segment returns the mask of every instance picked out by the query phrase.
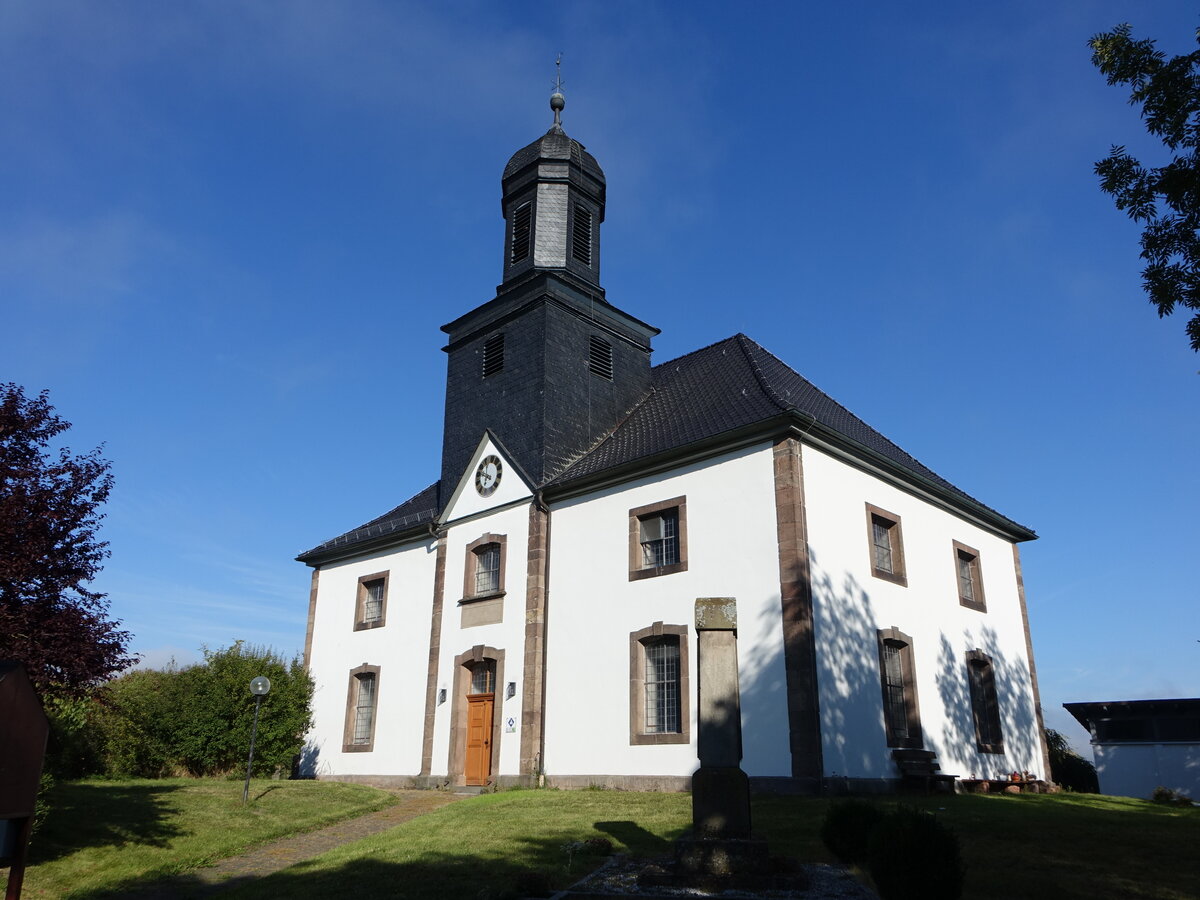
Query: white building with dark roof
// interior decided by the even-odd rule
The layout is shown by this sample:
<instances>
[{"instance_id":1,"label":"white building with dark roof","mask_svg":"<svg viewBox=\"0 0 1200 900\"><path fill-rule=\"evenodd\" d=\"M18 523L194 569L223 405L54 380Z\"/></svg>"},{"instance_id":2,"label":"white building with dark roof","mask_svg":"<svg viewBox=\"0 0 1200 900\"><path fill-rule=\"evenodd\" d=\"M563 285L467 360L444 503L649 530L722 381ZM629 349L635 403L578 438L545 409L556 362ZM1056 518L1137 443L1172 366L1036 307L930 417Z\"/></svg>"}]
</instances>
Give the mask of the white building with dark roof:
<instances>
[{"instance_id":1,"label":"white building with dark roof","mask_svg":"<svg viewBox=\"0 0 1200 900\"><path fill-rule=\"evenodd\" d=\"M555 126L511 158L503 173L504 279L493 298L446 325L448 365L442 465L439 480L392 510L297 557L313 568L305 656L317 686L308 758L318 777L396 784L531 784L683 788L697 766L694 602L699 596L737 599L744 768L754 781L810 790L835 777L862 786L886 786L898 777L893 750L931 751L945 773L984 778L1015 771L1049 774L1017 545L1037 535L958 489L863 422L753 340L740 334L658 366L650 363L655 328L609 302L599 281L606 184L600 165L560 125L561 95L554 95Z\"/></svg>"}]
</instances>

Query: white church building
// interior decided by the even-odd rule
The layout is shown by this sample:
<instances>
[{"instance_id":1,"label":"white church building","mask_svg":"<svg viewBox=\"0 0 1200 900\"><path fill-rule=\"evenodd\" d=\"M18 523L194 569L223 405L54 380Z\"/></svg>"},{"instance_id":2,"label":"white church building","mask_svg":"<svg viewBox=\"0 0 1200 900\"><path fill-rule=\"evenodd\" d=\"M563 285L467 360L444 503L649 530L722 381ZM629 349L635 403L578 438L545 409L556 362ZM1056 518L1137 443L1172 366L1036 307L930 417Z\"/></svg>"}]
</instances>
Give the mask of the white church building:
<instances>
[{"instance_id":1,"label":"white church building","mask_svg":"<svg viewBox=\"0 0 1200 900\"><path fill-rule=\"evenodd\" d=\"M504 272L496 296L444 326L448 362L442 466L435 482L377 518L299 555L313 570L305 658L316 685L307 764L321 778L413 786L536 784L683 790L697 766L695 599L736 598L744 769L758 787L816 791L834 779L858 788L887 788L900 776L892 752L903 747L932 751L944 773L985 778L1016 770L1049 776L1017 544L1037 535L948 483L742 333L668 362L650 363L655 328L609 302L599 281L606 180L596 160L560 127L561 94L553 95L554 127L512 156L503 172Z\"/></svg>"}]
</instances>

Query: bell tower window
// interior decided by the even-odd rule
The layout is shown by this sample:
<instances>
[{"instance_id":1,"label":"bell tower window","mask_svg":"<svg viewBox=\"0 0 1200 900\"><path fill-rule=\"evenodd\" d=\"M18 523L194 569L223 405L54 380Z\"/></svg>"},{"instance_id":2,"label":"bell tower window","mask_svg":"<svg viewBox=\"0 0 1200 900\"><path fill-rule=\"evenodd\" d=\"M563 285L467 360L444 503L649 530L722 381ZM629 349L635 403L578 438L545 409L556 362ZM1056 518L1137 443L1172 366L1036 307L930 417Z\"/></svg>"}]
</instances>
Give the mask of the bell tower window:
<instances>
[{"instance_id":1,"label":"bell tower window","mask_svg":"<svg viewBox=\"0 0 1200 900\"><path fill-rule=\"evenodd\" d=\"M582 205L575 205L574 210L572 238L572 257L586 266L590 267L592 258L592 213Z\"/></svg>"},{"instance_id":2,"label":"bell tower window","mask_svg":"<svg viewBox=\"0 0 1200 900\"><path fill-rule=\"evenodd\" d=\"M599 337L591 336L590 340L588 365L591 373L609 381L613 380L613 353L611 344Z\"/></svg>"},{"instance_id":3,"label":"bell tower window","mask_svg":"<svg viewBox=\"0 0 1200 900\"><path fill-rule=\"evenodd\" d=\"M483 348L482 375L483 379L496 374L504 368L504 332L490 336L485 342Z\"/></svg>"},{"instance_id":4,"label":"bell tower window","mask_svg":"<svg viewBox=\"0 0 1200 900\"><path fill-rule=\"evenodd\" d=\"M530 248L532 213L532 202L526 202L517 208L513 215L510 263L514 264L523 261L529 256Z\"/></svg>"}]
</instances>

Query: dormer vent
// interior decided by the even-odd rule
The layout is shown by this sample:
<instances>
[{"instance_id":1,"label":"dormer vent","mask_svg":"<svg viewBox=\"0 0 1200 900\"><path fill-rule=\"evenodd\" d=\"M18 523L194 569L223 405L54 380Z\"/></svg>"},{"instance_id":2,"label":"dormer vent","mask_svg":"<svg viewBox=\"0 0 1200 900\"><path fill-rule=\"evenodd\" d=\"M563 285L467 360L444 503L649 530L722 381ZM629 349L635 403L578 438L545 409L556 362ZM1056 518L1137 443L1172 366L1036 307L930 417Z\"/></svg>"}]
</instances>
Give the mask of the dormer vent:
<instances>
[{"instance_id":1,"label":"dormer vent","mask_svg":"<svg viewBox=\"0 0 1200 900\"><path fill-rule=\"evenodd\" d=\"M532 205L529 201L518 207L513 216L511 252L510 262L515 264L529 257L530 247Z\"/></svg>"},{"instance_id":2,"label":"dormer vent","mask_svg":"<svg viewBox=\"0 0 1200 900\"><path fill-rule=\"evenodd\" d=\"M611 381L613 377L613 354L611 344L599 337L590 336L589 360L588 366L591 373Z\"/></svg>"},{"instance_id":3,"label":"dormer vent","mask_svg":"<svg viewBox=\"0 0 1200 900\"><path fill-rule=\"evenodd\" d=\"M490 336L485 342L483 348L482 377L487 378L502 371L504 363L504 332Z\"/></svg>"},{"instance_id":4,"label":"dormer vent","mask_svg":"<svg viewBox=\"0 0 1200 900\"><path fill-rule=\"evenodd\" d=\"M574 211L572 241L572 257L586 266L591 266L592 252L592 214L587 208L576 204Z\"/></svg>"}]
</instances>

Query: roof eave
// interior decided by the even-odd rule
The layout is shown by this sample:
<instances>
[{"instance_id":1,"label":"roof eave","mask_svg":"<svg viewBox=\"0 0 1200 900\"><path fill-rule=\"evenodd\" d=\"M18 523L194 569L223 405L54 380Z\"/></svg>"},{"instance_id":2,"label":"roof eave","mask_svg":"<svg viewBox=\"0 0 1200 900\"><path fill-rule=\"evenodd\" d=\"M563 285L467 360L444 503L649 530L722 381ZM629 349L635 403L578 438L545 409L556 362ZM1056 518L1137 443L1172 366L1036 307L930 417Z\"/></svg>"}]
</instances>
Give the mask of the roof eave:
<instances>
[{"instance_id":1,"label":"roof eave","mask_svg":"<svg viewBox=\"0 0 1200 900\"><path fill-rule=\"evenodd\" d=\"M418 539L431 537L434 533L429 526L437 524L434 518L423 522L388 534L324 549L318 548L300 554L294 559L313 568L398 545L413 542Z\"/></svg>"}]
</instances>

